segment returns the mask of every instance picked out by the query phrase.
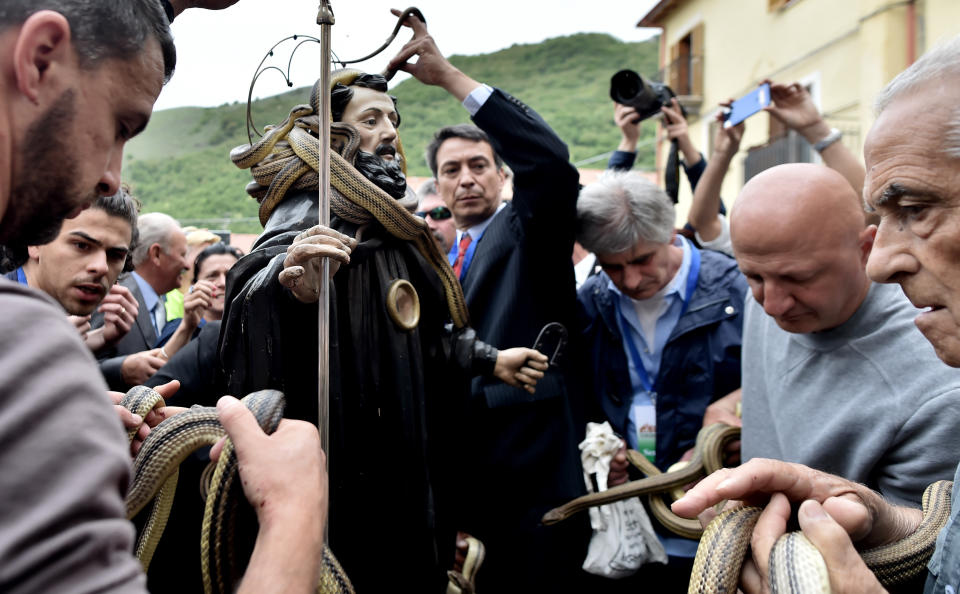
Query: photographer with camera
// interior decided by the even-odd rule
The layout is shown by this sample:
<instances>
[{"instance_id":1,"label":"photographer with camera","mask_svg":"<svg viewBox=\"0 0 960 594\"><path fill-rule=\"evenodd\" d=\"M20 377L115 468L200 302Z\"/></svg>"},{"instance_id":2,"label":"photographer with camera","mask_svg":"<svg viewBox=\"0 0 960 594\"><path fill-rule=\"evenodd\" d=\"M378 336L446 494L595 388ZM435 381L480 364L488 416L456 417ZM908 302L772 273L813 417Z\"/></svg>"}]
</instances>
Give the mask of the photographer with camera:
<instances>
[{"instance_id":1,"label":"photographer with camera","mask_svg":"<svg viewBox=\"0 0 960 594\"><path fill-rule=\"evenodd\" d=\"M679 180L679 169L682 165L693 193L708 163L689 138L685 112L671 88L661 83L647 81L634 71L620 70L611 79L610 95L615 105L614 121L621 130L621 141L617 149L608 161L608 169L619 170L630 170L634 165L641 121L659 114L666 134L672 145L665 169L665 190L675 204L678 200ZM702 240L697 234L700 229L689 221L679 233L700 244ZM715 212L722 215L726 212L722 202L718 200ZM710 249L718 249L711 245L702 245Z\"/></svg>"},{"instance_id":2,"label":"photographer with camera","mask_svg":"<svg viewBox=\"0 0 960 594\"><path fill-rule=\"evenodd\" d=\"M664 130L668 139L677 141L678 147L683 156L682 164L692 188L696 186L706 164L701 153L695 148L689 137L687 123L680 106L675 97L671 97L669 105L665 105L660 108ZM640 130L641 119L635 107L614 101L614 120L621 132L621 141L608 163L608 169L623 170L630 170L635 162Z\"/></svg>"}]
</instances>

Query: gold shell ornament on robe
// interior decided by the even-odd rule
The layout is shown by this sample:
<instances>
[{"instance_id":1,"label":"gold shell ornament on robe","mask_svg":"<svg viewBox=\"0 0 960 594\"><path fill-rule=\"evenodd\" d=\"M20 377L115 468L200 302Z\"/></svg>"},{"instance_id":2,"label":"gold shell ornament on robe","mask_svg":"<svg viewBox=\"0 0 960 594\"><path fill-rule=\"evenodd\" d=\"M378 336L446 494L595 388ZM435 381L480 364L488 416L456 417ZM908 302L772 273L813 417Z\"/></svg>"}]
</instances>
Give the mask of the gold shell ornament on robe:
<instances>
[{"instance_id":1,"label":"gold shell ornament on robe","mask_svg":"<svg viewBox=\"0 0 960 594\"><path fill-rule=\"evenodd\" d=\"M398 279L391 282L387 292L386 305L389 316L395 324L404 330L409 331L417 327L420 317L420 304L418 295L415 288L408 280Z\"/></svg>"}]
</instances>

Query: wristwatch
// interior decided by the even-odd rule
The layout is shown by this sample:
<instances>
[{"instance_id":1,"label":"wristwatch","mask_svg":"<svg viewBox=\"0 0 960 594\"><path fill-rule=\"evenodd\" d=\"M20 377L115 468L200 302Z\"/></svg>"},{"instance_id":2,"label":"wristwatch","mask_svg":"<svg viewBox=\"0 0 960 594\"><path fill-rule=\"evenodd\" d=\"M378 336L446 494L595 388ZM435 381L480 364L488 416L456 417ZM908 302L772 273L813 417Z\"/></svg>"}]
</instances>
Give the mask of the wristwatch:
<instances>
[{"instance_id":1,"label":"wristwatch","mask_svg":"<svg viewBox=\"0 0 960 594\"><path fill-rule=\"evenodd\" d=\"M842 137L842 132L836 128L831 128L830 132L822 139L813 145L813 148L819 153L837 141Z\"/></svg>"}]
</instances>

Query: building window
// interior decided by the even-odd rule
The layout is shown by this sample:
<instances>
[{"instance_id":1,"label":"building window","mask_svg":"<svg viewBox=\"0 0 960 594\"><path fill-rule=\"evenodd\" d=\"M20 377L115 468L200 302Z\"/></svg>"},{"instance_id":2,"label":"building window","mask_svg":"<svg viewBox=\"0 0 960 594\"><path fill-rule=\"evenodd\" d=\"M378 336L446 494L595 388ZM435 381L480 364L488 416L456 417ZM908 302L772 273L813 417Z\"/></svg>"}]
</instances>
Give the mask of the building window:
<instances>
[{"instance_id":1,"label":"building window","mask_svg":"<svg viewBox=\"0 0 960 594\"><path fill-rule=\"evenodd\" d=\"M704 25L701 23L695 27L670 48L669 80L668 84L678 96L703 96L703 70Z\"/></svg>"}]
</instances>

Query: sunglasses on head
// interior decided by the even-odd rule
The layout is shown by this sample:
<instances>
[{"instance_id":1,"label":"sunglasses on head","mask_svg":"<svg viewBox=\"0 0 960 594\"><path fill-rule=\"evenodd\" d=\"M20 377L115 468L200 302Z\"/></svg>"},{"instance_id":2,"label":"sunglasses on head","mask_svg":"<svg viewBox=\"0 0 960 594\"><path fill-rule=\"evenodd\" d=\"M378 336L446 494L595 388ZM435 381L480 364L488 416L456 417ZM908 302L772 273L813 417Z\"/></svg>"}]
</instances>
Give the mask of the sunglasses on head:
<instances>
[{"instance_id":1,"label":"sunglasses on head","mask_svg":"<svg viewBox=\"0 0 960 594\"><path fill-rule=\"evenodd\" d=\"M438 206L427 211L418 211L413 214L419 217L424 218L429 215L433 220L444 220L450 218L452 215L451 211L445 206Z\"/></svg>"}]
</instances>

